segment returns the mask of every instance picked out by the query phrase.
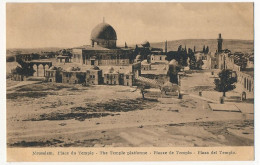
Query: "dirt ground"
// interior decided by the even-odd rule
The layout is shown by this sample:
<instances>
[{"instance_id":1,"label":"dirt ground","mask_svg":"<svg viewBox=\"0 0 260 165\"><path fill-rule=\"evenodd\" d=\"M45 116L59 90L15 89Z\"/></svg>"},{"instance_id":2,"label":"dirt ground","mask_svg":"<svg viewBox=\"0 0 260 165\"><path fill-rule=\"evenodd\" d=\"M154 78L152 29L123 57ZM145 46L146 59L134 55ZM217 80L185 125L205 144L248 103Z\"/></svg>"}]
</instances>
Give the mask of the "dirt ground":
<instances>
[{"instance_id":1,"label":"dirt ground","mask_svg":"<svg viewBox=\"0 0 260 165\"><path fill-rule=\"evenodd\" d=\"M160 147L171 146L179 147L196 146L254 146L254 114L250 113L226 112L211 111L207 101L184 94L182 100L175 97L163 96L159 93L146 93L146 99L142 99L140 92L135 87L117 86L107 86L103 85L84 87L80 85L59 84L51 83L40 83L21 86L7 90L7 143L8 147L45 147L49 146L58 147L123 147L132 146L136 147L145 146L156 146ZM212 90L212 84L211 80L207 78L206 73L199 73L195 74L191 74L183 79L182 86L186 92L196 93L198 89L202 88L208 91ZM203 82L193 82L194 77L198 76L205 77L198 80ZM191 84L189 80L193 80Z\"/></svg>"}]
</instances>

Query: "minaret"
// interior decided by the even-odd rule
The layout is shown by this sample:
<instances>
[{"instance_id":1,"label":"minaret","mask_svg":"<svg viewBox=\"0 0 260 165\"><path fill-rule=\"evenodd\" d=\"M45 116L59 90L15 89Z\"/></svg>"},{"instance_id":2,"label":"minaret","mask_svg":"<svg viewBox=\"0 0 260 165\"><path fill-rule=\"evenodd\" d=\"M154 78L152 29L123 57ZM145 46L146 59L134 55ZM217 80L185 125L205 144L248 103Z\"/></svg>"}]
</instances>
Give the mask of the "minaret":
<instances>
[{"instance_id":1,"label":"minaret","mask_svg":"<svg viewBox=\"0 0 260 165\"><path fill-rule=\"evenodd\" d=\"M222 50L222 46L223 40L221 37L221 33L219 33L219 38L217 39L218 41L218 50L217 50L219 54Z\"/></svg>"},{"instance_id":2,"label":"minaret","mask_svg":"<svg viewBox=\"0 0 260 165\"><path fill-rule=\"evenodd\" d=\"M126 41L125 43L125 48L128 48Z\"/></svg>"},{"instance_id":3,"label":"minaret","mask_svg":"<svg viewBox=\"0 0 260 165\"><path fill-rule=\"evenodd\" d=\"M166 39L165 46L165 55L167 55L167 41Z\"/></svg>"}]
</instances>

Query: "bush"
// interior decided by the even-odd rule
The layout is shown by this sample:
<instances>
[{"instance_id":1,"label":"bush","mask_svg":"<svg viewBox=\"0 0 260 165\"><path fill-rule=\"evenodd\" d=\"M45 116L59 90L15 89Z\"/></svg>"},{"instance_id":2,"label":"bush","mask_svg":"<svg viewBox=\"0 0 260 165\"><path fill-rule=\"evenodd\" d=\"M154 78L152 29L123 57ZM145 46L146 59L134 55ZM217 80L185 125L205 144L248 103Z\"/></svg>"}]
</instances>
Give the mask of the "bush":
<instances>
[{"instance_id":1,"label":"bush","mask_svg":"<svg viewBox=\"0 0 260 165\"><path fill-rule=\"evenodd\" d=\"M15 61L15 57L13 56L7 56L6 58L6 62L14 62Z\"/></svg>"}]
</instances>

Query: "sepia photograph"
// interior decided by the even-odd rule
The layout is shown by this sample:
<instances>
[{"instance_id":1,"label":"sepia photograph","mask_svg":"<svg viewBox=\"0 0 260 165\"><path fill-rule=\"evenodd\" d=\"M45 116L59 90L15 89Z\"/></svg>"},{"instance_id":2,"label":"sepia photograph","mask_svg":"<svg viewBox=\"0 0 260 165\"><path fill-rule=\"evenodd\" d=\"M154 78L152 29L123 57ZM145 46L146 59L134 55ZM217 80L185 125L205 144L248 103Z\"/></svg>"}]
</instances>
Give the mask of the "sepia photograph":
<instances>
[{"instance_id":1,"label":"sepia photograph","mask_svg":"<svg viewBox=\"0 0 260 165\"><path fill-rule=\"evenodd\" d=\"M249 147L254 147L254 6L253 2L211 3L183 3L169 2L145 3L141 2L129 3L20 3L8 2L6 6L6 142L7 148L67 148L72 147L95 148L107 148L128 147L132 148L149 147Z\"/></svg>"}]
</instances>

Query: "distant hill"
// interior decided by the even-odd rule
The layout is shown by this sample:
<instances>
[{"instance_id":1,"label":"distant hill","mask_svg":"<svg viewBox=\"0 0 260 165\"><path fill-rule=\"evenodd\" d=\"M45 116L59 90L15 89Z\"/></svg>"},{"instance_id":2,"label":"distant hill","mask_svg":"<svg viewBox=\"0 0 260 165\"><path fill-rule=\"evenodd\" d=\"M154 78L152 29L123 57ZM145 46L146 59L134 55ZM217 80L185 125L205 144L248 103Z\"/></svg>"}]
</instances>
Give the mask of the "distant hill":
<instances>
[{"instance_id":1,"label":"distant hill","mask_svg":"<svg viewBox=\"0 0 260 165\"><path fill-rule=\"evenodd\" d=\"M44 51L48 52L53 51L53 52L58 51L62 49L66 49L68 48L54 47L47 47L45 48L15 48L7 49L6 52L6 56L11 56L15 54L15 52L20 51L22 53L39 53L43 51Z\"/></svg>"},{"instance_id":2,"label":"distant hill","mask_svg":"<svg viewBox=\"0 0 260 165\"><path fill-rule=\"evenodd\" d=\"M193 50L194 46L196 47L196 51L199 51L203 49L203 45L208 46L209 46L209 51L211 52L215 52L217 49L217 40L215 39L183 39L185 40L180 40L168 41L168 51L175 51L177 50L179 45L182 45L184 49L185 45L186 45L187 49L190 48ZM254 51L254 41L252 40L238 40L224 39L223 42L223 49L228 49L232 51L230 52L240 52L249 53ZM157 43L150 43L152 47L165 48L165 42L159 42Z\"/></svg>"},{"instance_id":3,"label":"distant hill","mask_svg":"<svg viewBox=\"0 0 260 165\"><path fill-rule=\"evenodd\" d=\"M184 39L182 40L178 40L168 41L168 51L175 51L177 50L179 45L185 46L186 44L187 49L192 48L193 49L195 45L196 47L196 51L199 51L203 49L203 45L208 46L209 46L209 51L211 52L215 52L217 48L217 40L215 39ZM223 49L228 49L232 51L233 52L240 52L249 53L254 51L254 41L252 40L238 40L224 39L223 42ZM39 53L42 51L57 51L62 49L66 49L68 48L54 47L49 47L45 48L38 48L26 49L19 48L15 49L15 48L6 50L6 55L9 56L13 56L16 51L20 51L23 53ZM161 48L165 49L165 42L159 42L155 43L150 43L152 47ZM132 45L133 48L136 45Z\"/></svg>"}]
</instances>

